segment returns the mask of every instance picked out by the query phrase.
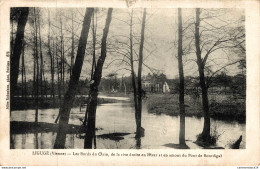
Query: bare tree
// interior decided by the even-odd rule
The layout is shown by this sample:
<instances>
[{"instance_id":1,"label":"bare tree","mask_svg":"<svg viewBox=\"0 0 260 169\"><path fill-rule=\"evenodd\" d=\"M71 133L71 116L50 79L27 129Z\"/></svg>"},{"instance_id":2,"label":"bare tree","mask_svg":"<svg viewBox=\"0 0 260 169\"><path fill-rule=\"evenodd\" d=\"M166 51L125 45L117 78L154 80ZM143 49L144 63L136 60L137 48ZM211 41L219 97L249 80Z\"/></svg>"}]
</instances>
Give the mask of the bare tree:
<instances>
[{"instance_id":1,"label":"bare tree","mask_svg":"<svg viewBox=\"0 0 260 169\"><path fill-rule=\"evenodd\" d=\"M35 35L35 43L34 41L35 47L35 57L34 55L35 60L36 61L34 61L36 65L35 70L36 68L35 77L35 91L36 89L35 94L35 106L36 104L35 113L35 123L39 122L38 121L38 115L39 93L39 65L38 48L38 26L36 10L37 9L33 8L34 12L33 15L34 13L34 19Z\"/></svg>"},{"instance_id":2,"label":"bare tree","mask_svg":"<svg viewBox=\"0 0 260 169\"><path fill-rule=\"evenodd\" d=\"M58 149L62 149L65 148L65 144L67 129L69 118L70 112L73 102L75 98L76 89L77 89L83 63L87 41L89 31L90 27L91 18L94 10L93 8L87 8L86 13L85 11L84 21L82 27L82 29L79 41L77 54L74 66L73 65L72 75L70 79L68 89L64 97L63 103L61 107L59 112L60 116L59 125L57 136L55 141L54 148Z\"/></svg>"},{"instance_id":3,"label":"bare tree","mask_svg":"<svg viewBox=\"0 0 260 169\"><path fill-rule=\"evenodd\" d=\"M91 73L90 77L91 81L94 80L94 72L96 68L96 40L97 36L96 38L97 22L97 9L94 9L94 11L92 17L92 62ZM87 111L90 104L91 96L90 97L90 92L89 92L87 100L87 107L86 109ZM85 117L83 123L84 126L86 126L87 121L88 117L88 113L86 110L85 115ZM95 17L96 15L96 19Z\"/></svg>"},{"instance_id":4,"label":"bare tree","mask_svg":"<svg viewBox=\"0 0 260 169\"><path fill-rule=\"evenodd\" d=\"M40 87L41 101L42 104L43 100L43 86L44 66L43 62L42 45L41 30L40 15L40 10L39 8L37 15L37 19L38 25L37 23L38 27L37 25L39 32L38 31L39 37L39 49L40 51L39 50L40 54Z\"/></svg>"},{"instance_id":5,"label":"bare tree","mask_svg":"<svg viewBox=\"0 0 260 169\"><path fill-rule=\"evenodd\" d=\"M142 26L141 31L141 38L139 52L139 62L138 69L137 86L138 86L137 91L138 94L137 99L138 104L137 107L136 119L137 119L136 137L139 137L143 135L144 131L145 130L141 127L142 111L142 99L143 95L142 82L142 74L143 56L144 38L145 29L146 17L146 7L143 12Z\"/></svg>"},{"instance_id":6,"label":"bare tree","mask_svg":"<svg viewBox=\"0 0 260 169\"><path fill-rule=\"evenodd\" d=\"M50 64L51 76L51 95L53 99L54 102L55 100L54 84L54 53L53 51L52 53L51 46L51 40L50 31L51 25L50 16L50 12L48 9L48 53L50 57L50 61L51 65ZM54 39L53 41L53 50L54 52Z\"/></svg>"},{"instance_id":7,"label":"bare tree","mask_svg":"<svg viewBox=\"0 0 260 169\"><path fill-rule=\"evenodd\" d=\"M72 24L71 37L72 42L71 43L71 58L70 73L70 77L72 73L72 69L74 64L74 38L75 40L74 35L75 37L74 32L74 13L75 12L71 11L71 15L72 19L71 20Z\"/></svg>"},{"instance_id":8,"label":"bare tree","mask_svg":"<svg viewBox=\"0 0 260 169\"><path fill-rule=\"evenodd\" d=\"M91 80L93 80L93 77L96 66L96 38L97 22L97 13L95 16L95 14L97 11L97 9L95 9L95 10L92 17L92 46L93 44L92 48L93 48L92 54L93 58L92 56L92 61L91 76ZM96 19L95 17L96 16Z\"/></svg>"},{"instance_id":9,"label":"bare tree","mask_svg":"<svg viewBox=\"0 0 260 169\"><path fill-rule=\"evenodd\" d=\"M61 84L62 95L64 95L64 82L65 70L65 66L64 61L65 63L64 48L64 39L63 30L63 26L62 17L60 17L60 48L61 64L61 78L62 86Z\"/></svg>"},{"instance_id":10,"label":"bare tree","mask_svg":"<svg viewBox=\"0 0 260 169\"><path fill-rule=\"evenodd\" d=\"M86 112L88 112L88 117L86 133L84 143L84 148L87 149L91 149L92 147L92 142L95 136L95 130L96 114L97 102L98 92L98 88L101 80L102 74L103 65L105 61L107 54L107 47L106 49L107 38L111 21L112 19L112 13L113 9L111 8L108 9L108 10L105 27L103 30L103 34L101 46L101 55L98 60L97 63L96 68L94 72L94 78L93 76L94 81L93 82L90 86L89 96L90 102L89 100L89 105L87 108Z\"/></svg>"},{"instance_id":11,"label":"bare tree","mask_svg":"<svg viewBox=\"0 0 260 169\"><path fill-rule=\"evenodd\" d=\"M245 36L239 32L235 32L231 34L228 34L229 23L225 25L215 26L206 21L207 19L218 18L218 17L211 14L207 16L201 17L201 9L197 8L196 10L195 29L194 37L195 41L196 53L197 61L196 61L198 68L199 74L200 86L202 93L202 104L204 116L204 124L202 133L198 136L198 141L201 141L207 145L212 144L217 140L211 137L210 130L210 116L209 109L208 90L210 83L211 78L217 73L228 66L235 64L239 61L237 60L231 63L226 64L219 69L213 72L205 65L208 63L209 57L214 52L218 50L232 49L236 47L241 41L235 45L232 43L234 39L240 39ZM204 21L210 28L201 25L201 21ZM211 76L209 77L205 75L206 70L207 71L211 72Z\"/></svg>"},{"instance_id":12,"label":"bare tree","mask_svg":"<svg viewBox=\"0 0 260 169\"><path fill-rule=\"evenodd\" d=\"M17 85L18 76L19 72L19 66L20 56L22 51L22 47L24 36L24 31L27 21L29 12L29 8L25 7L27 8L19 8L20 10L20 16L18 17L18 21L16 35L15 41L13 46L12 44L13 49L11 54L11 58L10 60L11 64L10 73L10 85L11 101L11 105L13 104L13 100L15 93L15 89Z\"/></svg>"},{"instance_id":13,"label":"bare tree","mask_svg":"<svg viewBox=\"0 0 260 169\"><path fill-rule=\"evenodd\" d=\"M25 41L23 41L22 57L22 70L21 68L22 74L22 97L24 100L24 104L27 105L27 87L26 82L27 84L26 79L26 74L25 63L24 59L25 61Z\"/></svg>"},{"instance_id":14,"label":"bare tree","mask_svg":"<svg viewBox=\"0 0 260 169\"><path fill-rule=\"evenodd\" d=\"M180 123L179 140L179 144L182 145L186 145L185 140L185 112L184 95L184 75L182 59L183 52L182 49L182 34L183 30L182 25L182 9L180 8L178 8L178 59L179 77L179 82L180 80L179 86L180 84L179 91L179 99L180 117Z\"/></svg>"},{"instance_id":15,"label":"bare tree","mask_svg":"<svg viewBox=\"0 0 260 169\"><path fill-rule=\"evenodd\" d=\"M133 52L133 34L132 30L133 24L133 9L131 10L130 19L130 33L129 37L130 41L130 59L131 73L132 85L133 89L133 93L135 109L135 114L136 126L137 124L137 116L138 118L137 111L138 107L136 106L138 105L137 98L137 92L136 81L136 77L134 69L134 65Z\"/></svg>"},{"instance_id":16,"label":"bare tree","mask_svg":"<svg viewBox=\"0 0 260 169\"><path fill-rule=\"evenodd\" d=\"M140 137L144 135L144 128L142 128L141 124L142 104L142 100L145 92L142 88L142 72L143 66L145 66L149 69L151 70L151 68L147 65L144 62L143 54L143 50L147 50L144 46L144 36L146 21L147 23L146 16L146 9L144 9L142 19L140 19L141 23L141 26L140 41L137 37L139 36L134 36L133 33L133 26L140 23L134 22L134 12L132 8L131 10L128 14L130 18L129 21L125 21L119 18L114 18L117 20L129 26L129 36L122 35L118 35L120 38L120 40L116 39L115 44L117 45L111 45L110 43L110 52L115 53L119 55L124 57L120 59L116 58L111 61L109 65L118 60L120 65L124 64L128 67L129 66L130 68L123 68L121 69L130 71L131 75L131 79L132 85L134 102L135 110L136 132L136 138ZM135 67L134 63L137 62L137 69L138 67L137 77L135 71L134 69ZM139 54L136 50L135 45L139 45ZM155 51L149 51L148 50L149 54L151 54ZM122 38L126 38L127 40L128 41L123 41ZM134 58L135 54L136 55L138 59ZM135 44L134 40L138 41Z\"/></svg>"}]
</instances>

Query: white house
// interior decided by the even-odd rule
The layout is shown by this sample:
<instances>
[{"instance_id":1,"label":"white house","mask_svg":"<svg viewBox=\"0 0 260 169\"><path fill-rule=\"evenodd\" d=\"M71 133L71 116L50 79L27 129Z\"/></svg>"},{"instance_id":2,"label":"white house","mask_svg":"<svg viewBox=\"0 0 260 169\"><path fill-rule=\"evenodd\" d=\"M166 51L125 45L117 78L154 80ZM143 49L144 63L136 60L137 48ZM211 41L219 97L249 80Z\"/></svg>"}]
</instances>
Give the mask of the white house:
<instances>
[{"instance_id":1,"label":"white house","mask_svg":"<svg viewBox=\"0 0 260 169\"><path fill-rule=\"evenodd\" d=\"M163 85L163 93L169 93L170 91L170 89L168 83L165 81Z\"/></svg>"}]
</instances>

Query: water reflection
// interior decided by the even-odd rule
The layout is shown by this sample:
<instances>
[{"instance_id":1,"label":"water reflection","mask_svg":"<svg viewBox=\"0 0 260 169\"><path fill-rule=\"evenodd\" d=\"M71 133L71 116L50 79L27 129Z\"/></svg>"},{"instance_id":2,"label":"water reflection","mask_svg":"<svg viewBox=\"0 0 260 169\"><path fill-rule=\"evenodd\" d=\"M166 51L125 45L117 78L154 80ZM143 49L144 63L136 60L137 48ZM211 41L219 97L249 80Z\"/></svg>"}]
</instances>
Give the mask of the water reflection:
<instances>
[{"instance_id":1,"label":"water reflection","mask_svg":"<svg viewBox=\"0 0 260 169\"><path fill-rule=\"evenodd\" d=\"M15 148L14 143L14 138L13 140L14 135L10 134L10 149L14 149Z\"/></svg>"},{"instance_id":2,"label":"water reflection","mask_svg":"<svg viewBox=\"0 0 260 169\"><path fill-rule=\"evenodd\" d=\"M26 137L26 135L24 133L22 136L22 149L25 149Z\"/></svg>"},{"instance_id":3,"label":"water reflection","mask_svg":"<svg viewBox=\"0 0 260 169\"><path fill-rule=\"evenodd\" d=\"M134 139L136 139L136 149L140 149L141 147L141 139L142 138L138 137Z\"/></svg>"},{"instance_id":4,"label":"water reflection","mask_svg":"<svg viewBox=\"0 0 260 169\"><path fill-rule=\"evenodd\" d=\"M142 149L156 149L173 148L164 145L171 144L178 144L179 134L179 117L174 117L162 114L161 115L149 114L144 105L142 124L145 131L145 136L139 139L135 139L135 124L134 109L132 105L128 103L113 103L111 104L105 104L98 106L96 122L96 127L103 130L97 130L96 133L97 136L96 141L96 145L98 149L129 149L133 148ZM11 134L10 139L10 148L19 149L48 149L53 148L56 136L56 133L50 132L43 132L39 133ZM228 148L233 143L242 135L243 139L241 143L241 148L245 148L245 124L240 124L236 122L228 122L211 119L211 123L212 129L216 128L216 130L220 135L217 142L217 146ZM186 144L192 149L202 148L192 142L196 140L196 136L202 131L203 123L203 118L186 117ZM84 139L81 138L79 134L67 134L66 139L66 148L75 149L82 149L84 146ZM11 121L34 121L34 110L28 110L24 111L11 111ZM54 122L58 114L58 109L47 109L43 110L39 110L39 122L55 123ZM84 112L80 112L79 107L72 109L69 123L80 125L81 123L80 119L84 117ZM130 134L122 136L124 138L119 140L104 139L98 136L111 133L130 133Z\"/></svg>"},{"instance_id":5,"label":"water reflection","mask_svg":"<svg viewBox=\"0 0 260 169\"><path fill-rule=\"evenodd\" d=\"M38 141L39 141L38 137L38 133L34 133L34 147L35 145L34 149L39 149L39 146Z\"/></svg>"}]
</instances>

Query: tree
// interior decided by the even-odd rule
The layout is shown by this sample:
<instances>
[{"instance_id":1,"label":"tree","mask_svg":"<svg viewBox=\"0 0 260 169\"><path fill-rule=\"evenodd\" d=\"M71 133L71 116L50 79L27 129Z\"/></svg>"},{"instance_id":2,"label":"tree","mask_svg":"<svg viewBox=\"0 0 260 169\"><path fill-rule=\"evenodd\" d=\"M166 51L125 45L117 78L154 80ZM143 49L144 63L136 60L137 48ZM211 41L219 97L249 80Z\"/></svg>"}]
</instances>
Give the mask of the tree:
<instances>
[{"instance_id":1,"label":"tree","mask_svg":"<svg viewBox=\"0 0 260 169\"><path fill-rule=\"evenodd\" d=\"M44 70L43 57L42 50L43 52L42 48L42 44L41 31L40 15L40 9L38 12L37 22L39 23L37 23L39 31L38 34L39 32L39 42L40 58L40 86L41 100L41 104L43 101L43 86Z\"/></svg>"},{"instance_id":2,"label":"tree","mask_svg":"<svg viewBox=\"0 0 260 169\"><path fill-rule=\"evenodd\" d=\"M129 32L129 36L125 35L119 35L119 41L117 38L115 42L117 44L113 47L112 51L123 57L124 58L118 59L114 59L109 65L113 62L116 61L120 61L120 66L123 63L130 67L131 68L123 68L121 69L130 71L131 75L131 85L133 93L134 102L135 110L136 132L136 138L140 137L144 135L144 130L141 125L142 103L142 99L144 94L144 90L142 88L142 72L143 66L147 66L150 71L151 69L144 63L143 54L143 50L147 50L144 46L144 38L146 19L146 9L143 10L142 15L142 19L138 20L141 22L141 32L139 36L137 35L133 35L133 28L135 24L139 24L139 22L134 22L134 12L132 8L129 14L128 12L128 14L130 17L129 21L125 21L117 18L114 18L128 25L130 30ZM138 71L136 76L135 70L135 66L137 66ZM150 53L145 57L147 57L153 53L155 51L149 52L151 51L147 51ZM123 42L122 38L127 38L127 40ZM139 41L137 37L141 36ZM135 47L139 43L139 47ZM138 57L134 59L134 55ZM139 53L137 52L138 48L139 48ZM135 39L138 42L134 42ZM137 65L134 65L136 61ZM128 60L125 59L127 58Z\"/></svg>"},{"instance_id":3,"label":"tree","mask_svg":"<svg viewBox=\"0 0 260 169\"><path fill-rule=\"evenodd\" d=\"M96 114L97 102L98 92L98 88L101 80L102 74L103 65L105 61L107 54L107 46L106 48L107 38L108 34L110 25L112 18L112 14L113 8L109 8L108 11L106 20L105 27L103 30L103 35L101 45L101 55L98 60L97 63L96 68L94 72L93 80L94 80L92 84L90 84L89 99L90 99L89 104L86 111L88 112L88 116L86 133L84 141L84 148L87 149L91 149L92 147L92 142L95 136L95 130Z\"/></svg>"},{"instance_id":4,"label":"tree","mask_svg":"<svg viewBox=\"0 0 260 169\"><path fill-rule=\"evenodd\" d=\"M186 145L185 140L185 112L184 95L184 76L182 58L182 52L183 54L182 47L182 11L180 7L178 10L178 59L179 77L179 98L180 118L180 123L179 140L179 144L182 145Z\"/></svg>"},{"instance_id":5,"label":"tree","mask_svg":"<svg viewBox=\"0 0 260 169\"><path fill-rule=\"evenodd\" d=\"M93 8L87 8L87 9L85 13L84 20L80 37L78 47L75 63L72 70L72 75L70 79L68 88L66 94L65 94L62 106L61 106L59 114L60 114L59 126L54 146L54 148L59 149L61 149L65 148L66 133L67 131L68 124L70 112L73 102L75 98L75 93L78 86L79 79L81 72L82 67L84 58L88 35L90 27L91 18L94 10Z\"/></svg>"},{"instance_id":6,"label":"tree","mask_svg":"<svg viewBox=\"0 0 260 169\"><path fill-rule=\"evenodd\" d=\"M96 67L96 38L97 22L97 13L95 16L95 12L97 12L97 10L96 8L93 14L92 21L92 41L93 41L92 43L93 47L92 47L93 49L92 54L93 58L92 56L92 61L91 76L91 80L93 80L94 71ZM95 18L96 15L96 20Z\"/></svg>"},{"instance_id":7,"label":"tree","mask_svg":"<svg viewBox=\"0 0 260 169\"><path fill-rule=\"evenodd\" d=\"M209 109L208 96L207 91L208 93L207 87L205 81L204 68L205 66L203 58L202 60L200 45L200 34L199 30L200 24L200 10L198 7L196 10L196 14L195 33L195 43L196 49L197 63L199 72L200 82L200 86L202 90L202 99L204 118L204 125L203 130L201 136L202 141L207 142L211 141L210 140L210 120Z\"/></svg>"},{"instance_id":8,"label":"tree","mask_svg":"<svg viewBox=\"0 0 260 169\"><path fill-rule=\"evenodd\" d=\"M141 126L142 112L142 98L143 94L142 83L142 71L143 59L143 55L144 37L145 30L146 16L146 7L143 12L143 16L141 28L141 38L139 52L139 62L138 69L137 86L137 93L138 93L137 97L137 101L138 105L137 104L136 121L137 126L136 131L136 137L139 137L143 135L144 130Z\"/></svg>"},{"instance_id":9,"label":"tree","mask_svg":"<svg viewBox=\"0 0 260 169\"><path fill-rule=\"evenodd\" d=\"M25 41L23 41L22 57L22 71L21 69L22 73L22 97L24 100L25 105L27 105L27 86L26 82L27 84L26 77L26 72L24 58L25 60Z\"/></svg>"},{"instance_id":10,"label":"tree","mask_svg":"<svg viewBox=\"0 0 260 169\"><path fill-rule=\"evenodd\" d=\"M202 133L198 136L198 141L201 141L207 145L215 143L215 138L211 137L210 130L210 115L209 111L208 90L209 86L211 82L212 77L220 71L225 68L231 65L238 63L240 61L236 60L235 62L229 63L221 67L215 71L211 70L210 66L206 66L209 61L209 58L216 51L222 50L223 53L225 49L234 49L238 44L243 42L244 33L239 31L229 31L238 28L227 21L224 25L212 25L207 19L215 20L213 19L217 18L222 21L217 14L216 16L213 14L208 14L205 16L201 17L201 9L197 8L196 10L195 27L195 31L194 35L196 52L197 63L199 74L200 86L202 93L202 103L204 118L204 124ZM234 39L240 39L240 41L235 44L233 43ZM206 76L205 73L211 74L211 77ZM205 13L209 13L209 11L205 10ZM203 20L204 25L200 24ZM210 60L214 63L214 60ZM219 11L216 12L219 13Z\"/></svg>"},{"instance_id":11,"label":"tree","mask_svg":"<svg viewBox=\"0 0 260 169\"><path fill-rule=\"evenodd\" d=\"M11 62L10 75L10 85L11 101L11 105L13 104L13 100L15 93L15 89L17 85L18 76L19 72L19 65L20 57L22 50L23 46L22 48L24 37L24 31L27 21L29 12L29 8L27 7L25 8L19 8L20 10L20 15L18 18L17 30L16 35L15 41L13 46L13 50L12 50L10 62Z\"/></svg>"},{"instance_id":12,"label":"tree","mask_svg":"<svg viewBox=\"0 0 260 169\"><path fill-rule=\"evenodd\" d=\"M97 11L99 10L95 9L94 10L92 17L92 63L90 79L93 80L94 80L94 72L96 68L96 38L97 34L96 36L97 26ZM84 119L83 124L85 127L87 122L88 116L88 111L86 111L90 108L88 108L90 104L90 91L87 99L87 106L85 114L85 118ZM96 18L94 17L96 16ZM95 14L96 12L96 15Z\"/></svg>"},{"instance_id":13,"label":"tree","mask_svg":"<svg viewBox=\"0 0 260 169\"><path fill-rule=\"evenodd\" d=\"M61 63L61 79L62 85L61 90L62 88L62 93L64 96L64 84L65 80L64 82L65 78L65 63L64 48L64 41L63 26L62 17L60 17L60 42L61 40L60 45L61 45L60 47Z\"/></svg>"},{"instance_id":14,"label":"tree","mask_svg":"<svg viewBox=\"0 0 260 169\"><path fill-rule=\"evenodd\" d=\"M72 24L71 37L72 41L71 46L72 44L71 49L71 58L70 73L70 77L72 73L72 69L74 64L74 35L75 37L74 32L74 13L72 10L71 12L72 20L71 18Z\"/></svg>"},{"instance_id":15,"label":"tree","mask_svg":"<svg viewBox=\"0 0 260 169\"><path fill-rule=\"evenodd\" d=\"M51 25L50 16L50 12L48 9L48 27L49 25L48 30L48 53L50 57L50 61L51 65L50 64L51 80L51 95L53 99L54 102L55 100L54 84L54 53L53 51L52 53L51 46L51 42L50 31ZM54 41L53 43L53 50L54 52Z\"/></svg>"},{"instance_id":16,"label":"tree","mask_svg":"<svg viewBox=\"0 0 260 169\"><path fill-rule=\"evenodd\" d=\"M34 12L33 15L34 13L34 21L35 35L34 39L35 39L34 43L35 47L34 60L35 66L34 73L35 77L34 79L35 81L34 80L35 91L36 89L35 94L35 106L36 104L35 113L35 123L39 122L38 121L38 110L39 92L38 94L39 90L39 65L38 48L38 26L36 10L37 9L33 8ZM35 70L36 68L36 72Z\"/></svg>"},{"instance_id":17,"label":"tree","mask_svg":"<svg viewBox=\"0 0 260 169\"><path fill-rule=\"evenodd\" d=\"M137 126L138 109L137 94L136 80L136 76L134 70L133 48L133 34L132 30L133 22L133 9L131 10L130 19L130 39L129 37L130 41L130 59L131 73L132 85L133 89L133 93L135 109L135 115L136 125ZM136 131L137 131L137 127L136 127Z\"/></svg>"}]
</instances>

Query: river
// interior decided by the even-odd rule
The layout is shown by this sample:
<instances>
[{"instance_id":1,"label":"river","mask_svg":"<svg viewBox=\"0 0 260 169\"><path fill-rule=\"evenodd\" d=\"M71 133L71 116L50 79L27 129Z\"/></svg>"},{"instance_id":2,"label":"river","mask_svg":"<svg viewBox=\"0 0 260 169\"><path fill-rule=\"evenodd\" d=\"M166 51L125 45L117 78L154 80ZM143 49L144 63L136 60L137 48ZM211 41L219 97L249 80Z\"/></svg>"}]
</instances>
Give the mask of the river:
<instances>
[{"instance_id":1,"label":"river","mask_svg":"<svg viewBox=\"0 0 260 169\"><path fill-rule=\"evenodd\" d=\"M97 149L134 149L138 148L145 149L160 149L173 148L169 145L178 143L179 135L179 116L171 116L162 114L158 115L149 113L148 112L144 101L142 117L142 125L145 130L145 136L138 140L134 139L135 133L135 123L134 108L131 103L124 102L120 102L120 100L127 100L129 99L120 97L118 103L102 104L97 107L96 128L97 128L96 135L98 136L103 134L116 133L127 133L118 140L113 140L101 137L97 137ZM229 122L211 119L211 123L212 131L216 131L219 136L216 147L230 148L230 144L234 143L242 134L243 138L240 148L245 148L245 138L246 129L245 125L237 122ZM44 132L42 133L11 134L11 148L18 149L49 149L53 148L56 136L56 133L52 132ZM186 144L192 149L203 149L194 143L198 134L202 131L203 123L203 118L190 117L186 117ZM35 110L11 111L11 121L24 121L33 122L35 117ZM71 149L82 149L84 144L84 139L81 138L79 134L67 134L66 143L66 148ZM43 122L54 123L59 111L56 107L56 109L43 109L39 110L39 122ZM81 113L78 106L77 108L72 108L69 123L80 125L85 113L82 109Z\"/></svg>"}]
</instances>

